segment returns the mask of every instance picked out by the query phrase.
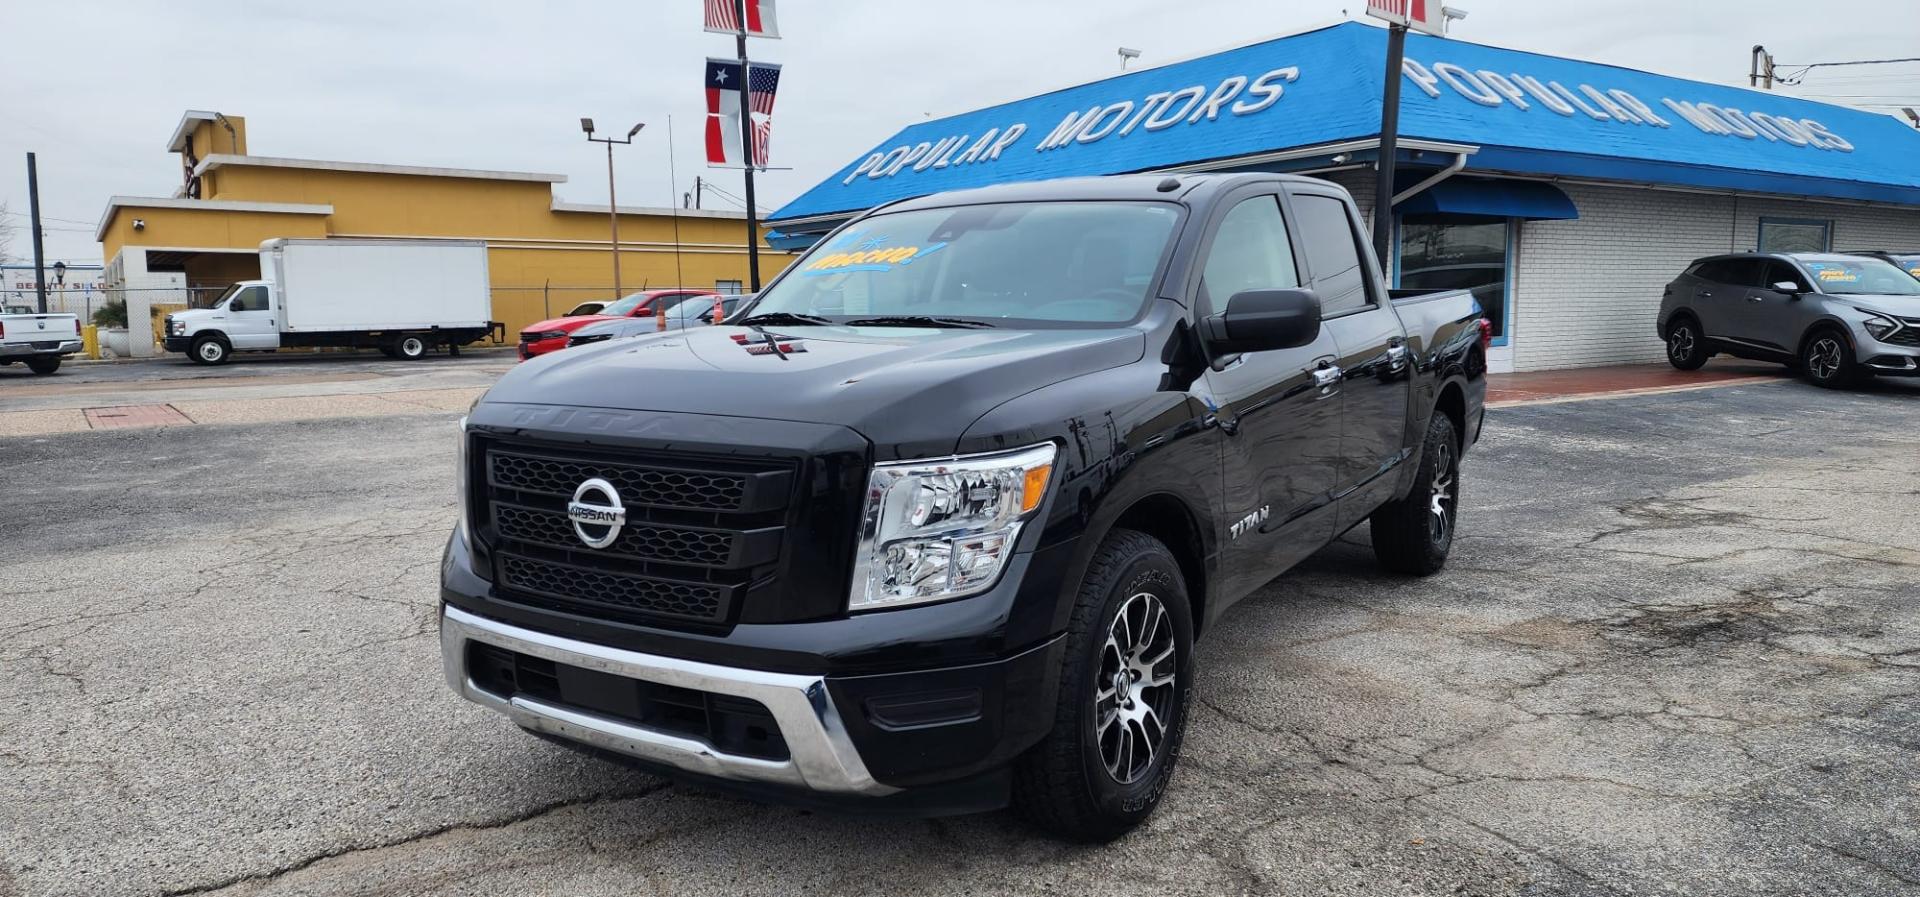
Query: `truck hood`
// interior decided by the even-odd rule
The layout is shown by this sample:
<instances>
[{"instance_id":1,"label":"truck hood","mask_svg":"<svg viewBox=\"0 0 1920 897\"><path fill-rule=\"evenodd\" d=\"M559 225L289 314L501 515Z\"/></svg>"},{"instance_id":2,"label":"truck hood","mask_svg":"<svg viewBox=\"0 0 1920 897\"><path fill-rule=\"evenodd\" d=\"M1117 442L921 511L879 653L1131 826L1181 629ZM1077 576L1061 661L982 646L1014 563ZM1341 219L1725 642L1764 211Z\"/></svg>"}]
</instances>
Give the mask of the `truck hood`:
<instances>
[{"instance_id":1,"label":"truck hood","mask_svg":"<svg viewBox=\"0 0 1920 897\"><path fill-rule=\"evenodd\" d=\"M522 364L506 375L484 398L493 402L708 414L850 426L890 453L949 452L970 423L1005 401L1051 384L1140 360L1145 336L1131 327L1084 330L981 330L820 326L769 328L706 326L570 349ZM781 351L766 345L772 335Z\"/></svg>"}]
</instances>

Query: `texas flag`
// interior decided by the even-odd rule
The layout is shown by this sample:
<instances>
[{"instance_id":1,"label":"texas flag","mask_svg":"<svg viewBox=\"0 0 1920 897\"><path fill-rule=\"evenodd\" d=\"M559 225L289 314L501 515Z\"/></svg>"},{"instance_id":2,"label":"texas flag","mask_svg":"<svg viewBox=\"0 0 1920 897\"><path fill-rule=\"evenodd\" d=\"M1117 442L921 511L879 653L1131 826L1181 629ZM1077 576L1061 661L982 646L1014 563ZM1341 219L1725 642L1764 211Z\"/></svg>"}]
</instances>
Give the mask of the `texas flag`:
<instances>
[{"instance_id":1,"label":"texas flag","mask_svg":"<svg viewBox=\"0 0 1920 897\"><path fill-rule=\"evenodd\" d=\"M744 0L744 4L740 4L739 0L705 0L705 30L711 32L737 34L744 32L746 36L779 39L774 0ZM744 22L741 14L743 5L744 9Z\"/></svg>"},{"instance_id":2,"label":"texas flag","mask_svg":"<svg viewBox=\"0 0 1920 897\"><path fill-rule=\"evenodd\" d=\"M706 66L705 89L707 99L706 150L708 165L718 167L747 167L740 129L741 125L740 90L741 63L737 60L709 58ZM768 63L750 63L749 116L753 129L753 167L765 169L768 165L771 118L781 70L780 65Z\"/></svg>"}]
</instances>

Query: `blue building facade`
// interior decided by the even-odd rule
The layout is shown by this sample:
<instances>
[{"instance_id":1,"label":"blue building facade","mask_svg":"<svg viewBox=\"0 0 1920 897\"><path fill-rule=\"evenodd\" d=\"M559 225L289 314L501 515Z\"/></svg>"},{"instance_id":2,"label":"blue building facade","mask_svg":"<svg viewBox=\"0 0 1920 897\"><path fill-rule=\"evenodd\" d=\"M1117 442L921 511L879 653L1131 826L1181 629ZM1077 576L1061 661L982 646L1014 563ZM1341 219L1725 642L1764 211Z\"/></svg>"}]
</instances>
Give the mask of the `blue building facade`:
<instances>
[{"instance_id":1,"label":"blue building facade","mask_svg":"<svg viewBox=\"0 0 1920 897\"><path fill-rule=\"evenodd\" d=\"M1472 287L1498 320L1498 368L1533 369L1660 359L1652 321L1661 286L1694 256L1757 248L1861 249L1920 246L1920 133L1895 118L1783 95L1415 34L1406 42L1392 270L1400 286ZM1314 174L1347 185L1370 215L1387 34L1379 27L1347 22L914 125L866 151L774 214L772 221L791 246L805 245L851 215L900 198L1011 181L1148 171L1270 170Z\"/></svg>"}]
</instances>

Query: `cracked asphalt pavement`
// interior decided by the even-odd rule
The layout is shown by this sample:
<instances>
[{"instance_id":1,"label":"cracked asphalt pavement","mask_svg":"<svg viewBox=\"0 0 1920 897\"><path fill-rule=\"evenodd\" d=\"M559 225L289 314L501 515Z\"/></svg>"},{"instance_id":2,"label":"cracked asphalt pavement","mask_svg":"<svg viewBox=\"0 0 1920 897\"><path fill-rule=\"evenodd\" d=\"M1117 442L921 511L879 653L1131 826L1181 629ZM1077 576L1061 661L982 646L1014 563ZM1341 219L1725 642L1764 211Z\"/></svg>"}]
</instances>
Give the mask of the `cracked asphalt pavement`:
<instances>
[{"instance_id":1,"label":"cracked asphalt pavement","mask_svg":"<svg viewBox=\"0 0 1920 897\"><path fill-rule=\"evenodd\" d=\"M1197 705L1179 775L1152 824L1112 846L1067 846L1043 839L1007 814L915 821L848 818L749 803L661 781L539 742L445 690L434 637L437 561L452 518L453 413L89 432L0 441L0 895L1061 893L1894 895L1920 893L1920 396L1913 383L1840 394L1781 383L1496 410L1465 471L1462 530L1448 571L1419 581L1379 573L1358 530L1236 608L1201 644Z\"/></svg>"}]
</instances>

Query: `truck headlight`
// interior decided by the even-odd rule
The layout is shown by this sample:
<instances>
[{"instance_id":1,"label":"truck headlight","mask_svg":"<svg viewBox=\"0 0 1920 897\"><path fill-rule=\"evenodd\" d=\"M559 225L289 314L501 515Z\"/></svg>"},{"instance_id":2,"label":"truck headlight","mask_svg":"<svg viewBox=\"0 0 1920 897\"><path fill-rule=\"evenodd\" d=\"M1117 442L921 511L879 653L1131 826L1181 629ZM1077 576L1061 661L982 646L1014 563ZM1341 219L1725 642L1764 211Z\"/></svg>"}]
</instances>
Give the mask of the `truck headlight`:
<instances>
[{"instance_id":1,"label":"truck headlight","mask_svg":"<svg viewBox=\"0 0 1920 897\"><path fill-rule=\"evenodd\" d=\"M1884 340L1902 326L1892 319L1876 314L1870 314L1862 325L1875 340Z\"/></svg>"},{"instance_id":2,"label":"truck headlight","mask_svg":"<svg viewBox=\"0 0 1920 897\"><path fill-rule=\"evenodd\" d=\"M861 523L860 541L848 605L850 611L874 610L963 597L991 588L1015 547L1021 526L1039 508L1047 488L1057 448L1049 443L1004 453L881 464L871 471Z\"/></svg>"}]
</instances>

